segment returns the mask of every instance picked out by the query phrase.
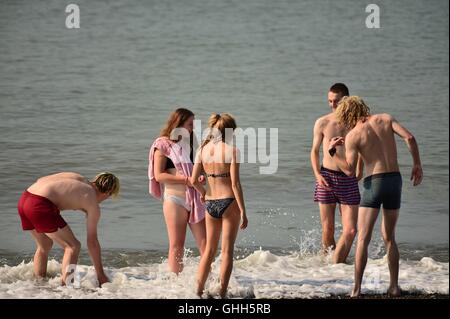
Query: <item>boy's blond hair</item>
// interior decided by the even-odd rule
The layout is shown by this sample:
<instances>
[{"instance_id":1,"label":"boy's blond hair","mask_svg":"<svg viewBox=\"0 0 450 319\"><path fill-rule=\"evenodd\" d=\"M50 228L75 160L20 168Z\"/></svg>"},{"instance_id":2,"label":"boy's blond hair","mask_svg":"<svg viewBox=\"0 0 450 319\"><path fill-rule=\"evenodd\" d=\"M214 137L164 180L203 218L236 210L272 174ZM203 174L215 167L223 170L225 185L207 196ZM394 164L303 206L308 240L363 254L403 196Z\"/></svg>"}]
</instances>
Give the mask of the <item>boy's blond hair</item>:
<instances>
[{"instance_id":1,"label":"boy's blond hair","mask_svg":"<svg viewBox=\"0 0 450 319\"><path fill-rule=\"evenodd\" d=\"M119 180L116 176L111 173L107 172L105 172L98 174L91 182L96 186L98 190L102 193L111 195L113 198L117 198L119 194L120 188L120 184Z\"/></svg>"}]
</instances>

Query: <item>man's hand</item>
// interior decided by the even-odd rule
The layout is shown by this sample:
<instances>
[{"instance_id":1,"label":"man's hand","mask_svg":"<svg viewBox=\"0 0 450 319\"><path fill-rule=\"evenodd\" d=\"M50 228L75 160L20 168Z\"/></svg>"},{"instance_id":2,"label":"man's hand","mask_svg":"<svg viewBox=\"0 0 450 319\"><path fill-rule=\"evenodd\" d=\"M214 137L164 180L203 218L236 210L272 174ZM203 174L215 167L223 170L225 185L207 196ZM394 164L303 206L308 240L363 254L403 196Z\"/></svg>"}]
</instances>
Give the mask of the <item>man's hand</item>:
<instances>
[{"instance_id":1,"label":"man's hand","mask_svg":"<svg viewBox=\"0 0 450 319\"><path fill-rule=\"evenodd\" d=\"M414 181L413 182L413 186L415 186L419 185L422 181L423 177L423 173L421 165L417 165L417 164L413 166L410 180Z\"/></svg>"},{"instance_id":2,"label":"man's hand","mask_svg":"<svg viewBox=\"0 0 450 319\"><path fill-rule=\"evenodd\" d=\"M101 287L104 283L106 283L110 281L108 277L103 273L97 275L100 289Z\"/></svg>"},{"instance_id":3,"label":"man's hand","mask_svg":"<svg viewBox=\"0 0 450 319\"><path fill-rule=\"evenodd\" d=\"M336 147L337 146L344 145L345 138L338 136L338 137L334 137L330 139L330 141L329 150Z\"/></svg>"},{"instance_id":4,"label":"man's hand","mask_svg":"<svg viewBox=\"0 0 450 319\"><path fill-rule=\"evenodd\" d=\"M323 188L328 191L330 191L331 190L328 183L325 178L321 175L318 175L316 178L317 183Z\"/></svg>"}]
</instances>

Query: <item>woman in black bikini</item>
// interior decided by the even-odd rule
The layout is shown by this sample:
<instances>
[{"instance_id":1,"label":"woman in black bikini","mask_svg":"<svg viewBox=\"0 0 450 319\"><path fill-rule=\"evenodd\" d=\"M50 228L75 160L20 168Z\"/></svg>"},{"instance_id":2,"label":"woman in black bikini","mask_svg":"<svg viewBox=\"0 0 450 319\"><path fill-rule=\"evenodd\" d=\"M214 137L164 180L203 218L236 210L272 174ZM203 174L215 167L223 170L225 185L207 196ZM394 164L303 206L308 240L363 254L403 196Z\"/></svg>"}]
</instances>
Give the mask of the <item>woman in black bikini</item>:
<instances>
[{"instance_id":1,"label":"woman in black bikini","mask_svg":"<svg viewBox=\"0 0 450 319\"><path fill-rule=\"evenodd\" d=\"M222 241L221 254L222 260L220 272L220 297L225 298L233 264L234 245L239 227L244 230L248 224L239 174L239 157L237 148L232 145L233 132L236 127L235 119L225 112L224 114L212 114L209 120L208 125L211 130L209 137L205 140L197 153L191 180L192 185L201 193L206 206L206 223L207 241L205 250L200 261L197 280L198 282L197 295L202 296L208 275L217 250L219 240L222 233ZM206 172L209 186L207 193L198 179L202 171Z\"/></svg>"}]
</instances>

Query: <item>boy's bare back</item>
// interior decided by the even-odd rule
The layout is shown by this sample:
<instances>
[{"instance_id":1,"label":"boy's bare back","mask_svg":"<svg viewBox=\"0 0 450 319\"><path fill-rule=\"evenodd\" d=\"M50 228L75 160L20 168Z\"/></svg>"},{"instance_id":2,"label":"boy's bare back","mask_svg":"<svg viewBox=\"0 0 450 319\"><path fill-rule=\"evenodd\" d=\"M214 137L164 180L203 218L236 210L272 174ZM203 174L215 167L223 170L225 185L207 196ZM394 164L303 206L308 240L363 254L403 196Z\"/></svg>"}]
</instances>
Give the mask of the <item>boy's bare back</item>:
<instances>
[{"instance_id":1,"label":"boy's bare back","mask_svg":"<svg viewBox=\"0 0 450 319\"><path fill-rule=\"evenodd\" d=\"M80 174L69 172L64 172L46 176L40 178L27 189L30 193L48 198L51 201L61 210L82 210L86 212L93 205L98 206L95 190L88 180Z\"/></svg>"}]
</instances>

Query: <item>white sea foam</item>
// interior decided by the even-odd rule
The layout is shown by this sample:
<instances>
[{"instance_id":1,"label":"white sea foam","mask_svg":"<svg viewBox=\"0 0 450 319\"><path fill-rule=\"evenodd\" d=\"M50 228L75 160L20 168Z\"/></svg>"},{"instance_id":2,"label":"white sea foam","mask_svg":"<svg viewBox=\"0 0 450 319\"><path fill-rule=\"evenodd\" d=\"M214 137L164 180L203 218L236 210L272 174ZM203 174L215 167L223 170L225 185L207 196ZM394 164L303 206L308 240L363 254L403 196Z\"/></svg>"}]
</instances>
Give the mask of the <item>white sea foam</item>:
<instances>
[{"instance_id":1,"label":"white sea foam","mask_svg":"<svg viewBox=\"0 0 450 319\"><path fill-rule=\"evenodd\" d=\"M60 282L61 263L53 259L48 262L49 279L36 281L33 277L33 264L23 262L16 266L0 266L0 298L195 298L195 275L200 258L186 256L184 271L178 276L168 272L166 263L155 263L117 269L107 269L107 274L111 279L110 283L104 284L102 288L97 287L93 266L79 265L77 269L80 282L80 288L61 287ZM288 255L278 256L266 250L257 250L244 259L235 261L228 294L232 298L304 298L327 297L335 295L348 295L352 287L354 266L343 264L335 265L331 263L329 256L312 255L306 256L295 253ZM403 290L409 292L434 293L449 294L449 264L435 261L431 258L425 257L418 261L401 261L399 281ZM385 293L390 279L386 257L378 259L369 259L365 274L363 293L372 294ZM212 273L206 287L206 294L213 295L218 291L218 281L220 262L220 256L212 266Z\"/></svg>"}]
</instances>

